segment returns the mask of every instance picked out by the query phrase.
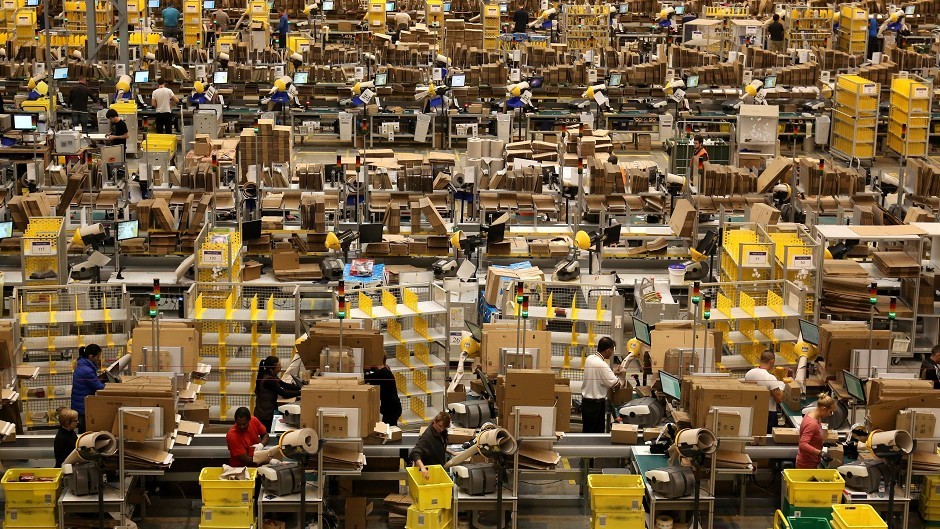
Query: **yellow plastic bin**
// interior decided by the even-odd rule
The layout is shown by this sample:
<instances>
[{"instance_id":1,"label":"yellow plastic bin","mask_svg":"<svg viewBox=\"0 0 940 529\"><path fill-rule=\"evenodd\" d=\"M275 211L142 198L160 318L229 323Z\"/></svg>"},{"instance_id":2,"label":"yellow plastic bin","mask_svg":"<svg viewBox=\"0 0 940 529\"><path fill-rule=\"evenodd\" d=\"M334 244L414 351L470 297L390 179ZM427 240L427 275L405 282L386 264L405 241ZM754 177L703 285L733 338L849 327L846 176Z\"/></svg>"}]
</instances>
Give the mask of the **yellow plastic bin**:
<instances>
[{"instance_id":1,"label":"yellow plastic bin","mask_svg":"<svg viewBox=\"0 0 940 529\"><path fill-rule=\"evenodd\" d=\"M420 511L432 509L450 509L453 502L453 493L454 483L442 466L438 465L426 466L429 473L429 479L425 480L421 474L420 469L416 467L407 467L407 483L410 496L416 509Z\"/></svg>"},{"instance_id":2,"label":"yellow plastic bin","mask_svg":"<svg viewBox=\"0 0 940 529\"><path fill-rule=\"evenodd\" d=\"M58 509L45 507L33 507L29 508L6 508L3 528L25 528L48 527L55 527L57 524Z\"/></svg>"},{"instance_id":3,"label":"yellow plastic bin","mask_svg":"<svg viewBox=\"0 0 940 529\"><path fill-rule=\"evenodd\" d=\"M615 474L611 475L603 474L593 474L588 476L588 484L592 511L599 512L643 511L644 488L641 476L635 475Z\"/></svg>"},{"instance_id":4,"label":"yellow plastic bin","mask_svg":"<svg viewBox=\"0 0 940 529\"><path fill-rule=\"evenodd\" d=\"M785 469L783 473L787 489L787 502L794 507L806 507L823 506L827 507L841 502L842 494L845 485L844 480L836 469Z\"/></svg>"},{"instance_id":5,"label":"yellow plastic bin","mask_svg":"<svg viewBox=\"0 0 940 529\"><path fill-rule=\"evenodd\" d=\"M253 506L247 506L243 507L203 507L201 511L201 519L200 527L213 527L217 528L240 527L248 527L255 523L255 514Z\"/></svg>"},{"instance_id":6,"label":"yellow plastic bin","mask_svg":"<svg viewBox=\"0 0 940 529\"><path fill-rule=\"evenodd\" d=\"M219 478L223 471L221 467L206 467L200 472L199 481L202 492L202 502L204 507L241 507L253 505L255 481L258 469L248 468L250 480L225 480Z\"/></svg>"},{"instance_id":7,"label":"yellow plastic bin","mask_svg":"<svg viewBox=\"0 0 940 529\"><path fill-rule=\"evenodd\" d=\"M592 517L591 529L645 529L646 519L646 513L641 510L639 511L613 512L595 512Z\"/></svg>"},{"instance_id":8,"label":"yellow plastic bin","mask_svg":"<svg viewBox=\"0 0 940 529\"><path fill-rule=\"evenodd\" d=\"M52 507L56 505L60 493L62 482L62 474L61 469L53 468L13 468L6 471L0 481L5 494L5 504L7 509L18 508ZM42 481L22 482L18 481L22 474L32 474L35 478L42 479L51 478L51 481Z\"/></svg>"},{"instance_id":9,"label":"yellow plastic bin","mask_svg":"<svg viewBox=\"0 0 940 529\"><path fill-rule=\"evenodd\" d=\"M863 504L845 504L841 505L833 505L833 523L831 524L833 529L886 529L887 525L877 512L871 505Z\"/></svg>"},{"instance_id":10,"label":"yellow plastic bin","mask_svg":"<svg viewBox=\"0 0 940 529\"><path fill-rule=\"evenodd\" d=\"M408 508L405 527L407 529L450 529L453 525L453 514L451 509L441 509L419 510L413 505Z\"/></svg>"}]
</instances>

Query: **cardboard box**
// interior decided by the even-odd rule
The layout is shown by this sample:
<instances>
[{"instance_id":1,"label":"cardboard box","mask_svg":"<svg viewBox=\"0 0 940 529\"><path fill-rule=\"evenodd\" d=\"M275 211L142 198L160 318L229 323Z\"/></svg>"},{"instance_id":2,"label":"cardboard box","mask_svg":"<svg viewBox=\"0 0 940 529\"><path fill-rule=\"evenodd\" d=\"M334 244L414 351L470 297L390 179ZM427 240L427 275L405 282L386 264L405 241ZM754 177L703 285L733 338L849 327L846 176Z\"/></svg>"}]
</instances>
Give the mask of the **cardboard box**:
<instances>
[{"instance_id":1,"label":"cardboard box","mask_svg":"<svg viewBox=\"0 0 940 529\"><path fill-rule=\"evenodd\" d=\"M611 427L611 444L619 444L634 445L638 443L639 433L637 425L631 424L613 424Z\"/></svg>"},{"instance_id":2,"label":"cardboard box","mask_svg":"<svg viewBox=\"0 0 940 529\"><path fill-rule=\"evenodd\" d=\"M555 384L555 407L556 411L555 424L555 428L556 432L569 432L571 428L570 425L572 401L572 395L570 385L566 382L565 384Z\"/></svg>"},{"instance_id":3,"label":"cardboard box","mask_svg":"<svg viewBox=\"0 0 940 529\"><path fill-rule=\"evenodd\" d=\"M796 428L772 428L772 436L775 444L799 444L799 430Z\"/></svg>"},{"instance_id":4,"label":"cardboard box","mask_svg":"<svg viewBox=\"0 0 940 529\"><path fill-rule=\"evenodd\" d=\"M349 437L349 418L344 414L324 413L322 417L322 428L320 434L322 439L341 439Z\"/></svg>"},{"instance_id":5,"label":"cardboard box","mask_svg":"<svg viewBox=\"0 0 940 529\"><path fill-rule=\"evenodd\" d=\"M154 418L152 412L140 410L130 411L126 410L123 414L123 429L120 428L120 414L115 415L115 424L112 429L112 432L116 431L120 432L125 441L138 442L145 442L153 433L153 427L152 422Z\"/></svg>"},{"instance_id":6,"label":"cardboard box","mask_svg":"<svg viewBox=\"0 0 940 529\"><path fill-rule=\"evenodd\" d=\"M301 408L300 427L317 429L318 425L318 411L321 407L328 408L355 408L359 410L359 434L364 437L369 435L373 431L375 423L380 421L379 404L379 387L359 384L356 380L333 379L328 381L313 381L301 390Z\"/></svg>"},{"instance_id":7,"label":"cardboard box","mask_svg":"<svg viewBox=\"0 0 940 529\"><path fill-rule=\"evenodd\" d=\"M505 321L484 324L482 328L482 335L480 363L487 374L494 375L503 371L501 348L511 348L511 353L507 355L506 361L507 365L520 366L521 360L525 362L524 365L544 370L551 368L551 331L544 331L530 330L525 332L525 349L538 349L536 366L532 360L513 358L517 339L521 342L515 323L511 321Z\"/></svg>"},{"instance_id":8,"label":"cardboard box","mask_svg":"<svg viewBox=\"0 0 940 529\"><path fill-rule=\"evenodd\" d=\"M726 410L712 409L706 414L705 427L713 431L717 437L737 437L741 429L741 415L737 412ZM716 424L716 412L717 414L717 427Z\"/></svg>"},{"instance_id":9,"label":"cardboard box","mask_svg":"<svg viewBox=\"0 0 940 529\"><path fill-rule=\"evenodd\" d=\"M855 323L826 323L819 326L819 354L824 357L826 372L841 381L842 370L850 369L852 349L865 349L886 350L890 347L891 334L890 330L876 330L870 333L867 325Z\"/></svg>"},{"instance_id":10,"label":"cardboard box","mask_svg":"<svg viewBox=\"0 0 940 529\"><path fill-rule=\"evenodd\" d=\"M345 504L345 514L344 527L347 529L366 529L367 516L372 512L373 507L373 503L362 497L347 497Z\"/></svg>"},{"instance_id":11,"label":"cardboard box","mask_svg":"<svg viewBox=\"0 0 940 529\"><path fill-rule=\"evenodd\" d=\"M896 425L896 429L911 432L914 439L924 439L933 438L936 428L937 418L933 413L921 412L915 414L909 410L904 410L898 414Z\"/></svg>"},{"instance_id":12,"label":"cardboard box","mask_svg":"<svg viewBox=\"0 0 940 529\"><path fill-rule=\"evenodd\" d=\"M452 426L448 430L448 442L452 444L461 444L472 441L476 438L476 431L471 428L461 428Z\"/></svg>"},{"instance_id":13,"label":"cardboard box","mask_svg":"<svg viewBox=\"0 0 940 529\"><path fill-rule=\"evenodd\" d=\"M166 352L161 355L161 365L166 366L172 366L177 363L174 352L171 348L180 348L182 358L181 359L184 372L188 373L195 370L198 351L201 344L200 334L190 323L182 322L160 321L160 348ZM141 320L134 329L132 335L131 363L130 367L132 373L136 373L138 366L147 364L143 354L143 349L153 350L153 332L150 320ZM152 371L156 370L156 365L147 368Z\"/></svg>"},{"instance_id":14,"label":"cardboard box","mask_svg":"<svg viewBox=\"0 0 940 529\"><path fill-rule=\"evenodd\" d=\"M210 418L208 405L203 401L198 401L194 402L183 404L181 416L186 420L196 422L204 425L208 425Z\"/></svg>"},{"instance_id":15,"label":"cardboard box","mask_svg":"<svg viewBox=\"0 0 940 529\"><path fill-rule=\"evenodd\" d=\"M120 435L115 426L115 420L119 407L158 407L162 409L163 419L163 431L167 433L172 432L176 427L176 406L177 402L175 397L163 397L110 394L98 394L86 397L85 403L86 407L86 425L87 431L109 431L116 435ZM131 387L128 391L135 391Z\"/></svg>"},{"instance_id":16,"label":"cardboard box","mask_svg":"<svg viewBox=\"0 0 940 529\"><path fill-rule=\"evenodd\" d=\"M518 420L519 428L516 432L516 413L511 413L510 416L507 430L515 437L536 437L540 436L542 423L541 416L537 414L520 414Z\"/></svg>"}]
</instances>

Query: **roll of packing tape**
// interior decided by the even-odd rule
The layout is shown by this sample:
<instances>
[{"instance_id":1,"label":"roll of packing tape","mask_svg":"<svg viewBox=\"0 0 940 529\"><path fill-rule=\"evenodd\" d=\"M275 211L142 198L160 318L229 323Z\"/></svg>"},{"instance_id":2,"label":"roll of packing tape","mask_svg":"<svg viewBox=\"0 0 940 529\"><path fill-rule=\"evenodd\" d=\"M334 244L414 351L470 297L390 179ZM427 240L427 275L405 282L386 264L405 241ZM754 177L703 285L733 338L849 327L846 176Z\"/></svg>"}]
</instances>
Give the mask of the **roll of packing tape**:
<instances>
[{"instance_id":1,"label":"roll of packing tape","mask_svg":"<svg viewBox=\"0 0 940 529\"><path fill-rule=\"evenodd\" d=\"M656 529L673 529L673 520L670 516L666 515L658 515L655 521Z\"/></svg>"}]
</instances>

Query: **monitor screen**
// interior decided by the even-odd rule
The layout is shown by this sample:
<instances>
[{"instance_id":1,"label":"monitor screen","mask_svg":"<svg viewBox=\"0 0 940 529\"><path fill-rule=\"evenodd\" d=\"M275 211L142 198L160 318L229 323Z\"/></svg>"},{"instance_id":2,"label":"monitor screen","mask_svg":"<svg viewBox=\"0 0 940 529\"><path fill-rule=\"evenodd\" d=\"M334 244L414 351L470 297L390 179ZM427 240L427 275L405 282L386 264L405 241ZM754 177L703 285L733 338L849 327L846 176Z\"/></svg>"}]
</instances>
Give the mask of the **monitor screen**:
<instances>
[{"instance_id":1,"label":"monitor screen","mask_svg":"<svg viewBox=\"0 0 940 529\"><path fill-rule=\"evenodd\" d=\"M800 319L799 321L800 329L800 333L804 342L818 346L819 342L819 330L817 325L806 320Z\"/></svg>"},{"instance_id":2,"label":"monitor screen","mask_svg":"<svg viewBox=\"0 0 940 529\"><path fill-rule=\"evenodd\" d=\"M699 84L699 76L697 75L692 75L687 77L686 82L686 87L687 89L696 88Z\"/></svg>"},{"instance_id":3,"label":"monitor screen","mask_svg":"<svg viewBox=\"0 0 940 529\"><path fill-rule=\"evenodd\" d=\"M210 10L215 9L215 0L204 0L203 4L203 8L207 10Z\"/></svg>"},{"instance_id":4,"label":"monitor screen","mask_svg":"<svg viewBox=\"0 0 940 529\"><path fill-rule=\"evenodd\" d=\"M495 244L504 241L505 237L506 229L506 222L499 222L499 223L491 225L487 231L487 245L491 244Z\"/></svg>"},{"instance_id":5,"label":"monitor screen","mask_svg":"<svg viewBox=\"0 0 940 529\"><path fill-rule=\"evenodd\" d=\"M122 221L117 223L117 240L121 241L138 238L139 236L139 220L130 220L128 221Z\"/></svg>"},{"instance_id":6,"label":"monitor screen","mask_svg":"<svg viewBox=\"0 0 940 529\"><path fill-rule=\"evenodd\" d=\"M644 321L634 317L633 322L635 337L642 343L648 346L651 346L651 334L652 326Z\"/></svg>"},{"instance_id":7,"label":"monitor screen","mask_svg":"<svg viewBox=\"0 0 940 529\"><path fill-rule=\"evenodd\" d=\"M13 114L13 127L15 130L26 131L31 131L37 129L34 120L34 115L30 114Z\"/></svg>"},{"instance_id":8,"label":"monitor screen","mask_svg":"<svg viewBox=\"0 0 940 529\"><path fill-rule=\"evenodd\" d=\"M629 13L629 4L620 4L619 7L619 13L621 14L625 14Z\"/></svg>"},{"instance_id":9,"label":"monitor screen","mask_svg":"<svg viewBox=\"0 0 940 529\"><path fill-rule=\"evenodd\" d=\"M621 233L622 229L622 225L618 223L604 228L604 233L603 246L614 246L620 242Z\"/></svg>"},{"instance_id":10,"label":"monitor screen","mask_svg":"<svg viewBox=\"0 0 940 529\"><path fill-rule=\"evenodd\" d=\"M64 80L68 78L68 67L60 67L54 69L53 76L53 80Z\"/></svg>"},{"instance_id":11,"label":"monitor screen","mask_svg":"<svg viewBox=\"0 0 940 529\"><path fill-rule=\"evenodd\" d=\"M659 377L662 387L663 393L669 398L676 400L681 400L681 383L678 378L664 371L660 370L659 373Z\"/></svg>"},{"instance_id":12,"label":"monitor screen","mask_svg":"<svg viewBox=\"0 0 940 529\"><path fill-rule=\"evenodd\" d=\"M769 76L765 78L763 88L767 89L771 89L776 87L777 81L777 77L775 76Z\"/></svg>"},{"instance_id":13,"label":"monitor screen","mask_svg":"<svg viewBox=\"0 0 940 529\"><path fill-rule=\"evenodd\" d=\"M456 88L465 87L465 78L466 80L465 74L456 74L451 77L451 87Z\"/></svg>"},{"instance_id":14,"label":"monitor screen","mask_svg":"<svg viewBox=\"0 0 940 529\"><path fill-rule=\"evenodd\" d=\"M258 219L259 220L243 221L242 226L242 237L244 241L253 241L261 238L262 234L262 221Z\"/></svg>"},{"instance_id":15,"label":"monitor screen","mask_svg":"<svg viewBox=\"0 0 940 529\"><path fill-rule=\"evenodd\" d=\"M158 0L148 0L148 6L149 8L153 8L155 9L160 7L160 1Z\"/></svg>"},{"instance_id":16,"label":"monitor screen","mask_svg":"<svg viewBox=\"0 0 940 529\"><path fill-rule=\"evenodd\" d=\"M388 79L388 74L385 72L379 72L381 73L376 73L374 83L375 87L386 86Z\"/></svg>"},{"instance_id":17,"label":"monitor screen","mask_svg":"<svg viewBox=\"0 0 940 529\"><path fill-rule=\"evenodd\" d=\"M0 239L4 239L12 237L13 227L13 221L6 221L4 222L0 222Z\"/></svg>"},{"instance_id":18,"label":"monitor screen","mask_svg":"<svg viewBox=\"0 0 940 529\"><path fill-rule=\"evenodd\" d=\"M912 5L910 5L905 7L905 14L908 15L914 15L916 6Z\"/></svg>"},{"instance_id":19,"label":"monitor screen","mask_svg":"<svg viewBox=\"0 0 940 529\"><path fill-rule=\"evenodd\" d=\"M213 84L228 84L228 71L218 71L214 73L213 80Z\"/></svg>"},{"instance_id":20,"label":"monitor screen","mask_svg":"<svg viewBox=\"0 0 940 529\"><path fill-rule=\"evenodd\" d=\"M303 85L307 84L309 72L295 72L293 82L296 85Z\"/></svg>"},{"instance_id":21,"label":"monitor screen","mask_svg":"<svg viewBox=\"0 0 940 529\"><path fill-rule=\"evenodd\" d=\"M367 224L362 224L359 230L359 241L364 244L381 242L383 238L383 232L384 224L380 223L371 223Z\"/></svg>"},{"instance_id":22,"label":"monitor screen","mask_svg":"<svg viewBox=\"0 0 940 529\"><path fill-rule=\"evenodd\" d=\"M675 6L674 8L676 16L677 15L683 15L685 12L685 6Z\"/></svg>"},{"instance_id":23,"label":"monitor screen","mask_svg":"<svg viewBox=\"0 0 940 529\"><path fill-rule=\"evenodd\" d=\"M27 4L25 4L29 7L36 7L39 5L39 1L37 0L27 0Z\"/></svg>"},{"instance_id":24,"label":"monitor screen","mask_svg":"<svg viewBox=\"0 0 940 529\"><path fill-rule=\"evenodd\" d=\"M395 2L386 2L385 4L385 8L386 12L391 12L395 11Z\"/></svg>"},{"instance_id":25,"label":"monitor screen","mask_svg":"<svg viewBox=\"0 0 940 529\"><path fill-rule=\"evenodd\" d=\"M481 327L469 321L465 321L467 328L471 334L472 337L478 341L482 342L482 332Z\"/></svg>"},{"instance_id":26,"label":"monitor screen","mask_svg":"<svg viewBox=\"0 0 940 529\"><path fill-rule=\"evenodd\" d=\"M448 2L443 4L443 9L445 13L451 11L451 3Z\"/></svg>"},{"instance_id":27,"label":"monitor screen","mask_svg":"<svg viewBox=\"0 0 940 529\"><path fill-rule=\"evenodd\" d=\"M843 370L844 386L848 394L862 404L866 404L866 398L863 381L846 370Z\"/></svg>"},{"instance_id":28,"label":"monitor screen","mask_svg":"<svg viewBox=\"0 0 940 529\"><path fill-rule=\"evenodd\" d=\"M134 83L145 83L149 82L149 71L136 71L134 75Z\"/></svg>"},{"instance_id":29,"label":"monitor screen","mask_svg":"<svg viewBox=\"0 0 940 529\"><path fill-rule=\"evenodd\" d=\"M540 76L531 77L528 81L531 89L537 89L542 86L544 81L544 77Z\"/></svg>"},{"instance_id":30,"label":"monitor screen","mask_svg":"<svg viewBox=\"0 0 940 529\"><path fill-rule=\"evenodd\" d=\"M500 4L499 8L501 13L508 13L508 5L506 4Z\"/></svg>"},{"instance_id":31,"label":"monitor screen","mask_svg":"<svg viewBox=\"0 0 940 529\"><path fill-rule=\"evenodd\" d=\"M610 79L608 85L610 87L619 87L622 82L622 73L610 74Z\"/></svg>"},{"instance_id":32,"label":"monitor screen","mask_svg":"<svg viewBox=\"0 0 940 529\"><path fill-rule=\"evenodd\" d=\"M332 0L324 0L323 4L322 2L322 7L323 11L333 11L334 9L334 1Z\"/></svg>"}]
</instances>

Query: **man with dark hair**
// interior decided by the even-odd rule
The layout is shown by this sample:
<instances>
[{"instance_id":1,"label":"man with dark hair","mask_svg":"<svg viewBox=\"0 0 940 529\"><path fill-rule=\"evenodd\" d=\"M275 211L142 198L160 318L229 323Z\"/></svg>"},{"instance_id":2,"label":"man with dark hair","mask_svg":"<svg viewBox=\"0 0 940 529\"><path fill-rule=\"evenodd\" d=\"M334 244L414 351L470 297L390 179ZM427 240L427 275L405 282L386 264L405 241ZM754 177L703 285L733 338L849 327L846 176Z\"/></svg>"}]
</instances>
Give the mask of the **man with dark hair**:
<instances>
[{"instance_id":1,"label":"man with dark hair","mask_svg":"<svg viewBox=\"0 0 940 529\"><path fill-rule=\"evenodd\" d=\"M940 371L940 345L934 345L930 354L925 356L920 367L920 378L923 380L928 380L932 381L935 389L940 389L940 377L938 371Z\"/></svg>"},{"instance_id":2,"label":"man with dark hair","mask_svg":"<svg viewBox=\"0 0 940 529\"><path fill-rule=\"evenodd\" d=\"M773 14L773 21L768 26L767 30L770 38L769 51L780 54L786 53L785 38L785 29L783 25L780 21L780 14Z\"/></svg>"},{"instance_id":3,"label":"man with dark hair","mask_svg":"<svg viewBox=\"0 0 940 529\"><path fill-rule=\"evenodd\" d=\"M583 433L605 433L606 427L607 394L609 390L619 387L621 382L618 377L620 366L612 370L608 362L614 352L615 342L609 337L603 337L598 342L596 352L588 356L584 363L582 389L582 400L581 409Z\"/></svg>"},{"instance_id":4,"label":"man with dark hair","mask_svg":"<svg viewBox=\"0 0 940 529\"><path fill-rule=\"evenodd\" d=\"M768 421L767 428L767 433L772 434L772 428L777 427L777 406L784 400L784 383L779 380L771 372L774 368L776 356L772 350L766 350L761 353L759 366L753 368L746 373L744 379L746 381L755 382L759 385L766 387L770 392Z\"/></svg>"},{"instance_id":5,"label":"man with dark hair","mask_svg":"<svg viewBox=\"0 0 940 529\"><path fill-rule=\"evenodd\" d=\"M286 10L282 8L280 11L280 15L278 23L277 30L279 37L279 47L282 49L286 49L287 45L287 35L289 31L289 19Z\"/></svg>"},{"instance_id":6,"label":"man with dark hair","mask_svg":"<svg viewBox=\"0 0 940 529\"><path fill-rule=\"evenodd\" d=\"M246 407L239 407L234 413L235 423L226 434L226 441L230 454L230 466L240 467L254 466L253 458L255 450L261 448L268 442L269 438L266 428L257 418L252 416L250 410Z\"/></svg>"},{"instance_id":7,"label":"man with dark hair","mask_svg":"<svg viewBox=\"0 0 940 529\"><path fill-rule=\"evenodd\" d=\"M86 78L84 76L79 79L78 84L74 85L69 92L68 103L72 110L74 117L72 121L73 124L80 124L82 131L86 131L88 124L88 104L91 99L91 97Z\"/></svg>"},{"instance_id":8,"label":"man with dark hair","mask_svg":"<svg viewBox=\"0 0 940 529\"><path fill-rule=\"evenodd\" d=\"M129 131L126 123L116 110L112 108L106 112L106 116L110 123L111 128L109 133L105 138L110 141L112 145L120 145L126 148L127 140L129 136Z\"/></svg>"},{"instance_id":9,"label":"man with dark hair","mask_svg":"<svg viewBox=\"0 0 940 529\"><path fill-rule=\"evenodd\" d=\"M518 5L517 10L513 13L514 29L514 33L527 33L528 23L529 25L529 15L526 9L526 4L525 0L521 0Z\"/></svg>"},{"instance_id":10,"label":"man with dark hair","mask_svg":"<svg viewBox=\"0 0 940 529\"><path fill-rule=\"evenodd\" d=\"M178 103L179 99L167 85L165 81L162 77L157 79L158 88L153 92L151 103L156 111L156 132L159 134L171 134L173 125L172 120L172 105Z\"/></svg>"},{"instance_id":11,"label":"man with dark hair","mask_svg":"<svg viewBox=\"0 0 940 529\"><path fill-rule=\"evenodd\" d=\"M430 475L427 467L433 465L442 465L446 462L447 450L448 429L452 420L447 412L442 411L437 414L430 425L419 437L417 442L409 455L412 465L418 467L424 479L429 479Z\"/></svg>"}]
</instances>

